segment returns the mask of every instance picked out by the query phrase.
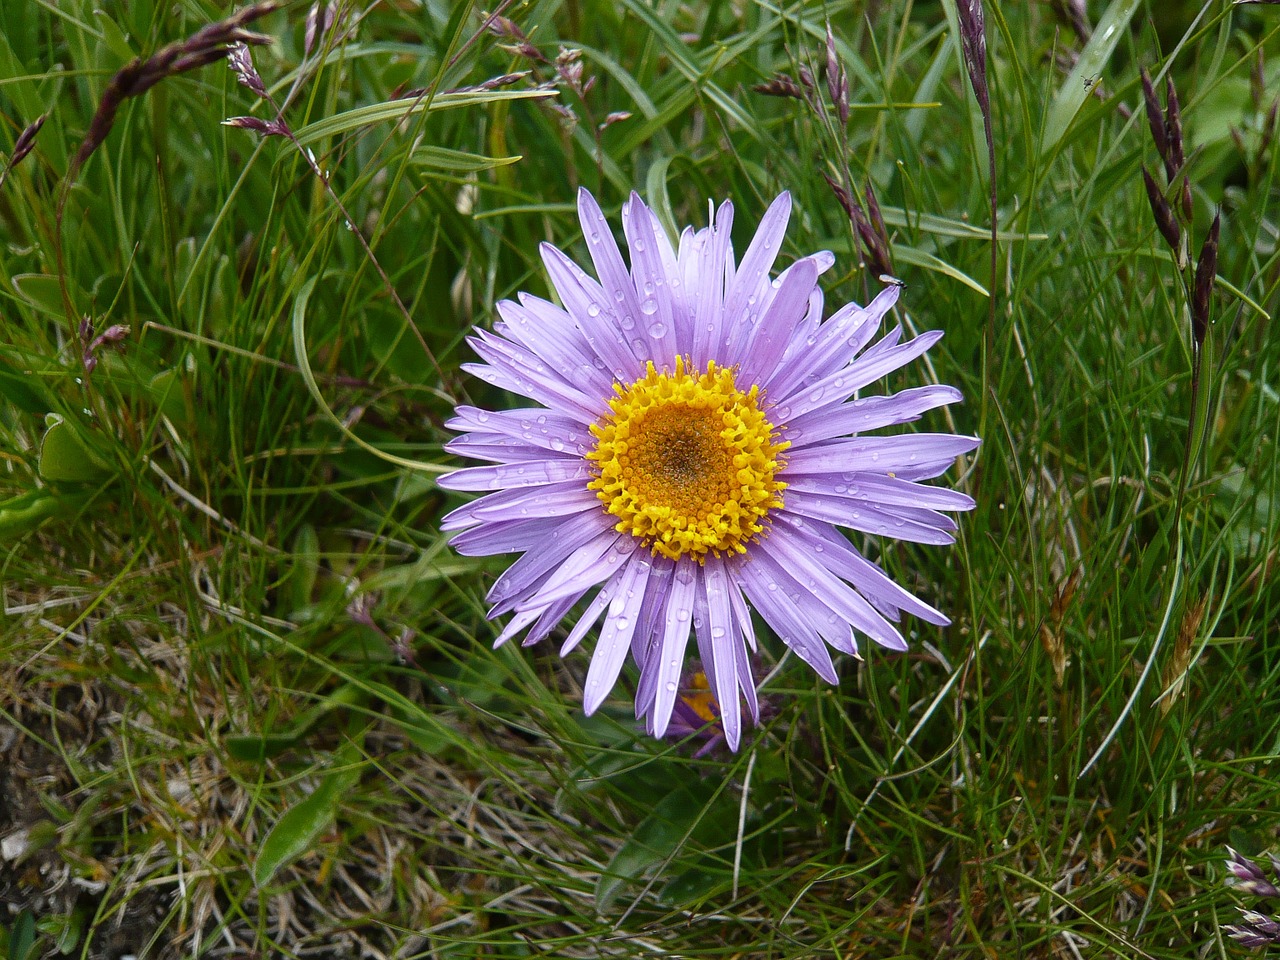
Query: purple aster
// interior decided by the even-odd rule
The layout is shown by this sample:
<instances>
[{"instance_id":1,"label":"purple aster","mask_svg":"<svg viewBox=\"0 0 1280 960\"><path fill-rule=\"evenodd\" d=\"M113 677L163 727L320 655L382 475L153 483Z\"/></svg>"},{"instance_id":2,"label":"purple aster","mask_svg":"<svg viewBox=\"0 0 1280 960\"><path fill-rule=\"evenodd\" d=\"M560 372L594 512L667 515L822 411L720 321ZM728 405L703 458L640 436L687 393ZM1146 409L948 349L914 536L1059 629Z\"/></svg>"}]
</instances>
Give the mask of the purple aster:
<instances>
[{"instance_id":1,"label":"purple aster","mask_svg":"<svg viewBox=\"0 0 1280 960\"><path fill-rule=\"evenodd\" d=\"M899 652L908 646L894 623L904 611L939 626L949 619L898 585L851 544L839 527L921 543L952 544L956 522L942 513L975 506L963 493L919 482L939 476L978 439L936 432L866 437L867 431L915 420L924 411L962 399L953 386L924 386L885 396L860 397L859 391L926 352L942 335L936 330L903 342L899 326L868 346L900 292L891 285L865 307L850 303L822 322L823 297L815 281L835 260L828 251L801 258L770 279L791 211L789 193L774 200L740 264L731 248L732 205L725 201L704 230L685 229L674 248L656 217L634 193L621 210L631 263L628 268L593 196L579 192L580 219L598 280L553 246L542 244L542 258L563 307L527 294L497 305L500 320L468 341L485 363L465 365L478 378L533 400L536 406L498 412L460 405L448 427L465 433L445 449L494 464L458 470L439 479L450 490L491 492L447 515L442 524L461 554L522 553L489 590L490 618L514 613L495 645L527 630L525 646L543 640L583 598L588 601L560 651L571 652L603 616L585 683L584 710L592 714L614 687L629 650L640 671L635 710L656 737L668 731L691 633L729 745L737 750L741 733L739 690L754 721L760 714L747 652L756 645L751 606L785 644L829 682L838 680L828 647L858 657L858 634Z\"/></svg>"}]
</instances>

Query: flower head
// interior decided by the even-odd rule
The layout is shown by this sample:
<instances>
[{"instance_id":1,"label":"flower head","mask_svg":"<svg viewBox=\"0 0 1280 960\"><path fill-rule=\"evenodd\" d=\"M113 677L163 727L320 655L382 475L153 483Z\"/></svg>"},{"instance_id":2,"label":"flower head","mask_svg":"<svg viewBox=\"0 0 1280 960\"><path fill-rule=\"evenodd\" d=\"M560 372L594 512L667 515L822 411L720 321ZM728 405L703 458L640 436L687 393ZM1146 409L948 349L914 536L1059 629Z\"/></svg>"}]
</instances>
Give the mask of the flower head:
<instances>
[{"instance_id":1,"label":"flower head","mask_svg":"<svg viewBox=\"0 0 1280 960\"><path fill-rule=\"evenodd\" d=\"M726 201L703 230L685 229L674 248L656 217L634 193L621 211L631 261L628 269L593 196L582 190L578 209L597 280L548 243L541 255L563 307L529 295L500 303L493 333L478 331L471 344L484 363L466 366L478 378L533 400L538 406L500 412L460 406L447 426L465 433L446 449L494 464L457 470L439 480L446 489L490 493L450 513L441 524L462 554L523 553L489 590L490 617L514 614L497 639L498 645L527 629L526 646L545 638L581 599L590 598L560 652L573 650L603 616L585 684L585 710L591 714L613 689L629 650L640 671L635 710L651 734L662 737L672 722L688 641L693 636L726 741L736 750L741 734L739 694L756 721L760 714L747 654L756 644L751 606L780 639L830 683L837 679L829 648L858 656L858 634L897 651L907 647L894 623L904 611L937 625L948 619L895 583L837 528L931 544L952 543L956 523L939 511L968 510L974 502L962 493L925 484L978 444L977 438L947 434L863 435L962 398L952 386L925 386L886 396L859 397L859 391L924 353L942 334L933 331L902 343L901 327L868 346L900 292L895 284L864 307L850 303L822 322L823 300L816 278L835 262L826 251L801 258L770 279L791 209L786 192L771 205L740 263L729 242L734 209Z\"/></svg>"}]
</instances>

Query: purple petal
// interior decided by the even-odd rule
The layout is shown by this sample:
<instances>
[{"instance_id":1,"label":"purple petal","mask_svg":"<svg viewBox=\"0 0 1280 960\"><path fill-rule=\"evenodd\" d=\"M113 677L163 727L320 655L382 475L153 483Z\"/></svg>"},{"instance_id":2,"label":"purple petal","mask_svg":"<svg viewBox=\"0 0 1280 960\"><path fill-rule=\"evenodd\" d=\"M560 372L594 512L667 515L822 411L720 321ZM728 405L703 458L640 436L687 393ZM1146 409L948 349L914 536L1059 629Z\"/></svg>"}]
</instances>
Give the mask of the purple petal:
<instances>
[{"instance_id":1,"label":"purple petal","mask_svg":"<svg viewBox=\"0 0 1280 960\"><path fill-rule=\"evenodd\" d=\"M936 519L931 523L921 518L909 518L900 512L887 509L871 503L852 502L836 496L789 490L785 494L786 511L792 513L825 521L874 535L889 536L900 540L938 545L950 545L955 539L949 531L954 528L954 522L942 515L924 511L919 512Z\"/></svg>"},{"instance_id":2,"label":"purple petal","mask_svg":"<svg viewBox=\"0 0 1280 960\"><path fill-rule=\"evenodd\" d=\"M883 290L866 308L851 303L838 311L820 327L814 342L804 354L804 361L778 368L773 380L764 385L774 400L779 402L805 386L833 374L847 366L878 330L883 317L896 302L900 288L895 285Z\"/></svg>"},{"instance_id":3,"label":"purple petal","mask_svg":"<svg viewBox=\"0 0 1280 960\"><path fill-rule=\"evenodd\" d=\"M578 391L541 374L534 374L489 355L490 364L462 364L463 370L492 385L516 394L527 397L575 418L581 423L588 424L596 422L602 413L602 405L587 398ZM472 341L473 348L479 353L487 352L484 347Z\"/></svg>"},{"instance_id":4,"label":"purple petal","mask_svg":"<svg viewBox=\"0 0 1280 960\"><path fill-rule=\"evenodd\" d=\"M808 545L811 552L839 576L850 583L879 610L887 616L897 619L902 610L935 625L946 626L952 621L944 615L916 597L893 580L877 565L866 559L837 528L828 524L783 516L778 521L787 526L795 537Z\"/></svg>"},{"instance_id":5,"label":"purple petal","mask_svg":"<svg viewBox=\"0 0 1280 960\"><path fill-rule=\"evenodd\" d=\"M656 689L653 710L648 716L648 723L654 736L660 737L665 734L676 697L692 620L695 592L698 585L697 567L693 560L677 561L672 588L667 598L664 630L659 654L647 661L645 673L655 677Z\"/></svg>"},{"instance_id":6,"label":"purple petal","mask_svg":"<svg viewBox=\"0 0 1280 960\"><path fill-rule=\"evenodd\" d=\"M645 359L652 359L658 369L671 369L674 359L681 351L676 328L661 246L669 243L656 220L634 191L622 212L623 225L632 262L632 277L640 302L638 335L646 345Z\"/></svg>"},{"instance_id":7,"label":"purple petal","mask_svg":"<svg viewBox=\"0 0 1280 960\"><path fill-rule=\"evenodd\" d=\"M895 394L862 398L849 401L834 409L823 409L796 417L787 423L786 436L792 443L793 447L810 444L835 437L841 437L916 420L925 411L944 405L961 401L962 393L952 386L936 385L905 390Z\"/></svg>"},{"instance_id":8,"label":"purple petal","mask_svg":"<svg viewBox=\"0 0 1280 960\"><path fill-rule=\"evenodd\" d=\"M815 555L792 535L788 528L776 523L766 545L772 558L804 588L808 590L806 597L819 603L882 646L901 651L907 649L907 644L897 629L892 625L864 598L827 567L819 555Z\"/></svg>"},{"instance_id":9,"label":"purple petal","mask_svg":"<svg viewBox=\"0 0 1280 960\"><path fill-rule=\"evenodd\" d=\"M852 474L856 472L871 471L904 475L906 471L926 470L939 465L943 471L959 456L976 448L980 444L979 438L948 434L920 433L886 437L861 437L787 451L787 462L783 477L789 483L792 475L817 474Z\"/></svg>"},{"instance_id":10,"label":"purple petal","mask_svg":"<svg viewBox=\"0 0 1280 960\"><path fill-rule=\"evenodd\" d=\"M537 549L529 552L514 562L492 585L485 599L494 605L489 615L494 616L511 610L524 597L539 589L565 559L592 540L613 530L606 517L595 514L583 514L561 519L557 528L540 542Z\"/></svg>"},{"instance_id":11,"label":"purple petal","mask_svg":"<svg viewBox=\"0 0 1280 960\"><path fill-rule=\"evenodd\" d=\"M526 647L534 645L546 637L563 619L574 603L574 599L567 599L545 606L536 607L518 614L511 619L492 644L496 650L533 623L532 627L521 645Z\"/></svg>"},{"instance_id":12,"label":"purple petal","mask_svg":"<svg viewBox=\"0 0 1280 960\"><path fill-rule=\"evenodd\" d=\"M544 243L541 249L543 260L552 283L570 315L581 330L587 344L601 359L616 378L625 382L637 378L643 369L643 364L625 338L624 332L638 315L638 304L633 310L626 298L619 302L616 296L585 274L574 262L553 246ZM613 240L609 235L608 244L613 247Z\"/></svg>"},{"instance_id":13,"label":"purple petal","mask_svg":"<svg viewBox=\"0 0 1280 960\"><path fill-rule=\"evenodd\" d=\"M825 598L820 597L799 580L798 571L785 563L768 546L762 546L753 557L753 562L760 565L779 593L786 596L792 606L826 643L836 650L857 656L858 652L849 617L833 609ZM842 583L837 589L850 592Z\"/></svg>"},{"instance_id":14,"label":"purple petal","mask_svg":"<svg viewBox=\"0 0 1280 960\"><path fill-rule=\"evenodd\" d=\"M699 267L698 288L692 296L697 306L694 320L693 363L699 369L705 369L707 361L715 358L717 348L724 338L724 319L723 306L727 276L732 270L731 230L733 221L733 208L731 202L725 201L713 218L709 228L710 236L704 247Z\"/></svg>"},{"instance_id":15,"label":"purple petal","mask_svg":"<svg viewBox=\"0 0 1280 960\"><path fill-rule=\"evenodd\" d=\"M597 622L600 616L612 601L616 586L625 571L625 566L623 571L616 571L613 579L599 590L572 628L562 645L559 652L560 657L564 658L575 649Z\"/></svg>"},{"instance_id":16,"label":"purple petal","mask_svg":"<svg viewBox=\"0 0 1280 960\"><path fill-rule=\"evenodd\" d=\"M556 567L553 573L535 593L514 605L516 611L539 607L568 598L577 599L590 588L610 578L635 551L634 538L626 537L613 529L609 530L582 546Z\"/></svg>"},{"instance_id":17,"label":"purple petal","mask_svg":"<svg viewBox=\"0 0 1280 960\"><path fill-rule=\"evenodd\" d=\"M483 522L525 519L529 517L560 517L599 508L601 504L595 493L577 481L533 487L521 487L492 493L456 509L445 516L440 523L440 530L447 531L464 528Z\"/></svg>"},{"instance_id":18,"label":"purple petal","mask_svg":"<svg viewBox=\"0 0 1280 960\"><path fill-rule=\"evenodd\" d=\"M495 437L489 434L485 439L489 442L477 442L471 439L471 435L465 435L448 442L444 445L445 452L470 459L481 460L499 463L511 463L535 461L542 461L548 459L548 450L530 445L523 441L509 438Z\"/></svg>"},{"instance_id":19,"label":"purple petal","mask_svg":"<svg viewBox=\"0 0 1280 960\"><path fill-rule=\"evenodd\" d=\"M803 613L793 604L765 564L747 561L736 564L736 569L748 598L785 644L790 647L826 681L833 684L839 680L825 644Z\"/></svg>"},{"instance_id":20,"label":"purple petal","mask_svg":"<svg viewBox=\"0 0 1280 960\"><path fill-rule=\"evenodd\" d=\"M738 692L738 660L734 647L742 647L743 641L732 611L729 593L738 589L729 582L722 563L718 558L712 558L701 567L702 590L707 606L706 650L700 637L700 655L718 705L727 742L732 750L737 751L741 733L741 719Z\"/></svg>"},{"instance_id":21,"label":"purple petal","mask_svg":"<svg viewBox=\"0 0 1280 960\"><path fill-rule=\"evenodd\" d=\"M805 317L817 276L817 265L807 258L796 262L779 278L777 290L761 318L755 335L742 366L742 379L747 383L758 383L766 380L773 371L790 342L793 331Z\"/></svg>"},{"instance_id":22,"label":"purple petal","mask_svg":"<svg viewBox=\"0 0 1280 960\"><path fill-rule=\"evenodd\" d=\"M605 369L606 363L575 324L572 316L554 304L522 293L520 303L504 300L497 304L498 311L505 324L504 335L544 360L550 367L593 394L608 394L613 379Z\"/></svg>"},{"instance_id":23,"label":"purple petal","mask_svg":"<svg viewBox=\"0 0 1280 960\"><path fill-rule=\"evenodd\" d=\"M785 191L775 199L766 212L747 251L727 290L723 310L724 319L722 365L729 366L740 363L746 359L745 351L753 332L746 319L753 299L759 300L769 287L769 273L779 252L789 219L792 204L790 194Z\"/></svg>"},{"instance_id":24,"label":"purple petal","mask_svg":"<svg viewBox=\"0 0 1280 960\"><path fill-rule=\"evenodd\" d=\"M527 551L544 542L565 523L562 518L539 518L524 521L488 524L465 531L452 538L450 543L457 552L465 556L485 556L494 554Z\"/></svg>"},{"instance_id":25,"label":"purple petal","mask_svg":"<svg viewBox=\"0 0 1280 960\"><path fill-rule=\"evenodd\" d=\"M649 590L649 576L653 565L644 553L636 553L628 563L621 575L603 627L593 653L584 687L584 711L589 717L599 707L615 684L629 648L632 636L640 621L640 608Z\"/></svg>"},{"instance_id":26,"label":"purple petal","mask_svg":"<svg viewBox=\"0 0 1280 960\"><path fill-rule=\"evenodd\" d=\"M488 411L468 406L460 406L455 411L455 416L445 423L446 428L460 432L469 431L472 437L487 434L517 438L539 447L557 452L568 451L581 455L595 447L595 441L589 431L579 422L556 411L540 407L501 411Z\"/></svg>"},{"instance_id":27,"label":"purple petal","mask_svg":"<svg viewBox=\"0 0 1280 960\"><path fill-rule=\"evenodd\" d=\"M973 499L964 493L946 488L925 485L877 474L866 473L853 475L847 482L833 483L829 478L807 477L796 478L788 487L786 497L793 492L805 492L846 499L857 505L920 507L936 510L964 511L975 507Z\"/></svg>"},{"instance_id":28,"label":"purple petal","mask_svg":"<svg viewBox=\"0 0 1280 960\"><path fill-rule=\"evenodd\" d=\"M893 371L926 352L942 335L942 331L930 331L900 346L879 352L873 358L869 352L849 366L826 378L800 390L790 397L778 400L770 418L776 423L786 423L807 413L841 404L855 392Z\"/></svg>"},{"instance_id":29,"label":"purple petal","mask_svg":"<svg viewBox=\"0 0 1280 960\"><path fill-rule=\"evenodd\" d=\"M526 487L574 480L589 481L593 475L590 462L577 458L564 458L481 467L465 468L443 475L437 480L437 484L444 489L458 491L472 491L497 490L516 487Z\"/></svg>"}]
</instances>

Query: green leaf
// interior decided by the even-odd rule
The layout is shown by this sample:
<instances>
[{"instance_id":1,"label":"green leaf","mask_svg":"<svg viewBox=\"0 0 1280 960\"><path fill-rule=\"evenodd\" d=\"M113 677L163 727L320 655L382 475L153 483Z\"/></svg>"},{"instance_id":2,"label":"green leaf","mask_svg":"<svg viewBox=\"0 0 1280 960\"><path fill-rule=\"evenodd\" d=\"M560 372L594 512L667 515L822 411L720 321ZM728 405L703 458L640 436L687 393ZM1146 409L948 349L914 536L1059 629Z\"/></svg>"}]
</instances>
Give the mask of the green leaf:
<instances>
[{"instance_id":1,"label":"green leaf","mask_svg":"<svg viewBox=\"0 0 1280 960\"><path fill-rule=\"evenodd\" d=\"M310 524L303 524L296 533L292 550L292 565L288 578L287 591L290 612L297 611L307 606L311 601L320 566L320 545L316 529Z\"/></svg>"},{"instance_id":2,"label":"green leaf","mask_svg":"<svg viewBox=\"0 0 1280 960\"><path fill-rule=\"evenodd\" d=\"M309 850L333 821L349 787L354 784L358 776L354 746L340 752L336 769L325 776L313 792L286 810L265 837L254 867L254 881L260 887L265 886L280 869Z\"/></svg>"},{"instance_id":3,"label":"green leaf","mask_svg":"<svg viewBox=\"0 0 1280 960\"><path fill-rule=\"evenodd\" d=\"M495 90L491 91L471 91L439 94L430 101L420 98L414 100L402 99L368 105L328 117L302 128L297 134L298 145L306 146L328 137L344 134L374 124L402 121L422 112L469 106L476 106L503 100L545 99L556 95L555 91L541 90Z\"/></svg>"},{"instance_id":4,"label":"green leaf","mask_svg":"<svg viewBox=\"0 0 1280 960\"><path fill-rule=\"evenodd\" d=\"M610 913L614 903L627 885L633 883L671 859L690 835L705 812L704 805L693 796L688 788L682 785L663 797L617 851L598 879L595 892L596 910L603 915Z\"/></svg>"},{"instance_id":5,"label":"green leaf","mask_svg":"<svg viewBox=\"0 0 1280 960\"><path fill-rule=\"evenodd\" d=\"M182 375L176 367L161 371L150 378L147 387L152 398L163 414L175 425L186 425L189 420L183 384Z\"/></svg>"},{"instance_id":6,"label":"green leaf","mask_svg":"<svg viewBox=\"0 0 1280 960\"><path fill-rule=\"evenodd\" d=\"M493 157L429 145L416 148L410 156L410 163L418 167L452 173L470 173L510 165L522 160L523 156Z\"/></svg>"},{"instance_id":7,"label":"green leaf","mask_svg":"<svg viewBox=\"0 0 1280 960\"><path fill-rule=\"evenodd\" d=\"M38 469L41 477L50 481L85 482L100 481L111 473L108 464L91 450L76 427L69 421L56 414L50 414L45 418L48 426L41 445L38 463Z\"/></svg>"},{"instance_id":8,"label":"green leaf","mask_svg":"<svg viewBox=\"0 0 1280 960\"><path fill-rule=\"evenodd\" d=\"M989 295L987 289L981 284L954 266L928 252L911 247L893 243L892 252L896 261L936 272L956 280L985 297Z\"/></svg>"},{"instance_id":9,"label":"green leaf","mask_svg":"<svg viewBox=\"0 0 1280 960\"><path fill-rule=\"evenodd\" d=\"M1114 0L1102 16L1073 69L1059 88L1048 110L1040 148L1041 155L1051 154L1065 135L1077 113L1092 91L1091 80L1102 74L1108 61L1120 40L1128 36L1127 26L1140 5L1140 0Z\"/></svg>"},{"instance_id":10,"label":"green leaf","mask_svg":"<svg viewBox=\"0 0 1280 960\"><path fill-rule=\"evenodd\" d=\"M58 278L45 274L27 273L13 276L12 283L19 296L38 311L60 318L65 317L66 311Z\"/></svg>"},{"instance_id":11,"label":"green leaf","mask_svg":"<svg viewBox=\"0 0 1280 960\"><path fill-rule=\"evenodd\" d=\"M34 918L30 910L24 909L18 915L13 924L9 938L9 960L27 960L34 955L35 937L35 925Z\"/></svg>"},{"instance_id":12,"label":"green leaf","mask_svg":"<svg viewBox=\"0 0 1280 960\"><path fill-rule=\"evenodd\" d=\"M135 59L138 55L130 45L124 32L104 10L93 10L98 20L98 25L102 32L102 39L108 48L125 63Z\"/></svg>"},{"instance_id":13,"label":"green leaf","mask_svg":"<svg viewBox=\"0 0 1280 960\"><path fill-rule=\"evenodd\" d=\"M88 499L88 493L68 494L56 493L48 489L33 489L23 494L0 502L0 540L7 542L33 530L51 518L78 510Z\"/></svg>"}]
</instances>

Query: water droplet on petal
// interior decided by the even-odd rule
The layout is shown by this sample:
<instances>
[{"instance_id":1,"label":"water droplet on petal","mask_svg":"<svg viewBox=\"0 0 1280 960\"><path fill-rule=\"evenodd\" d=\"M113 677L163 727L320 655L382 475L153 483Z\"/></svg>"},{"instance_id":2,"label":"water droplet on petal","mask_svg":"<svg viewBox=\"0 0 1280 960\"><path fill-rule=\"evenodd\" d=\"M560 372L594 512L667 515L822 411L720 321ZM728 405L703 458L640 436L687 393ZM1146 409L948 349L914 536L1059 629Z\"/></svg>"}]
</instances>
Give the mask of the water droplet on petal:
<instances>
[{"instance_id":1,"label":"water droplet on petal","mask_svg":"<svg viewBox=\"0 0 1280 960\"><path fill-rule=\"evenodd\" d=\"M658 307L656 299L649 297L642 302L641 307L641 311L647 315L652 315L657 311Z\"/></svg>"},{"instance_id":2,"label":"water droplet on petal","mask_svg":"<svg viewBox=\"0 0 1280 960\"><path fill-rule=\"evenodd\" d=\"M589 317L595 318L600 315L601 309L598 303L592 302L588 304L586 311Z\"/></svg>"},{"instance_id":3,"label":"water droplet on petal","mask_svg":"<svg viewBox=\"0 0 1280 960\"><path fill-rule=\"evenodd\" d=\"M654 322L649 328L649 333L652 338L657 339L662 339L666 334L666 325L660 322Z\"/></svg>"}]
</instances>

